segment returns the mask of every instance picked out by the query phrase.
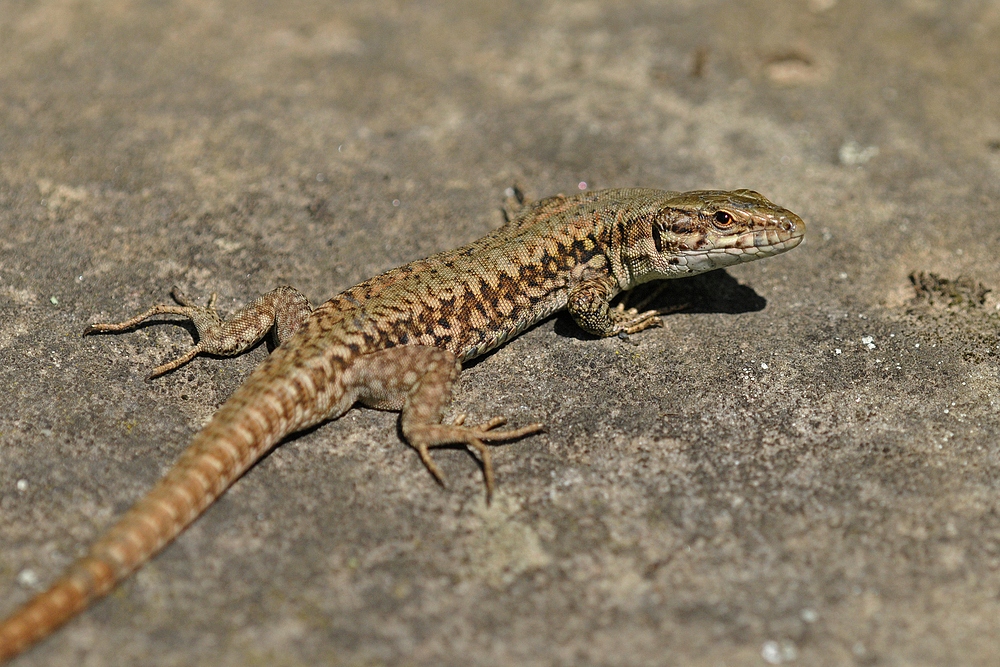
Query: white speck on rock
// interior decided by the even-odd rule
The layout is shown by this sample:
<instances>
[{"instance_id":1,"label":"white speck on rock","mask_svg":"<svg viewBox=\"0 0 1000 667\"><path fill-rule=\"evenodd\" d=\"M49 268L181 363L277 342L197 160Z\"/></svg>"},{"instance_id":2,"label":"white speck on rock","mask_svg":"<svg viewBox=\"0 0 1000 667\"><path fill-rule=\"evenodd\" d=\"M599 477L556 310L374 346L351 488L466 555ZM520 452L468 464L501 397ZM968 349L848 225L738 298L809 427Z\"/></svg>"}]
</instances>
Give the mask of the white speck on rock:
<instances>
[{"instance_id":1,"label":"white speck on rock","mask_svg":"<svg viewBox=\"0 0 1000 667\"><path fill-rule=\"evenodd\" d=\"M787 641L780 642L769 640L762 645L761 654L762 658L769 664L776 665L794 661L797 657L797 649L791 642Z\"/></svg>"},{"instance_id":2,"label":"white speck on rock","mask_svg":"<svg viewBox=\"0 0 1000 667\"><path fill-rule=\"evenodd\" d=\"M865 164L874 158L879 154L879 148L876 146L862 146L854 141L847 141L840 147L838 155L841 163L847 166L859 166Z\"/></svg>"},{"instance_id":3,"label":"white speck on rock","mask_svg":"<svg viewBox=\"0 0 1000 667\"><path fill-rule=\"evenodd\" d=\"M39 583L39 579L37 574L30 568L24 568L17 576L18 583L24 587L35 588Z\"/></svg>"}]
</instances>

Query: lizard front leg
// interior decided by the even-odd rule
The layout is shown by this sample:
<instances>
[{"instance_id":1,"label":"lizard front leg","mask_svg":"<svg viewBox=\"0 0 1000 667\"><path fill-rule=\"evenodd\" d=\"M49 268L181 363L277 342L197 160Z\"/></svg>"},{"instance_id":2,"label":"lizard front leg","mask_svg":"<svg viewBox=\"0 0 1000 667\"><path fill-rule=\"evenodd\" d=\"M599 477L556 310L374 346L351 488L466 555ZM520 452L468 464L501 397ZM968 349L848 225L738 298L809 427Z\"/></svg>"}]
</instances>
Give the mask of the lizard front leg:
<instances>
[{"instance_id":1,"label":"lizard front leg","mask_svg":"<svg viewBox=\"0 0 1000 667\"><path fill-rule=\"evenodd\" d=\"M179 305L162 304L157 305L138 315L118 323L94 323L85 328L84 334L117 332L129 329L156 315L167 314L181 315L190 319L198 332L198 341L181 356L157 367L149 375L150 380L184 365L201 352L223 356L234 356L250 348L273 329L277 345L283 343L300 327L313 309L307 298L294 288L283 286L263 294L234 313L230 318L223 320L215 310L216 294L212 293L207 306L197 306L174 286L171 295Z\"/></svg>"},{"instance_id":2,"label":"lizard front leg","mask_svg":"<svg viewBox=\"0 0 1000 667\"><path fill-rule=\"evenodd\" d=\"M663 326L663 320L658 316L664 312L657 310L640 312L635 308L611 307L610 302L618 292L617 284L609 275L584 281L574 286L570 291L567 307L570 313L579 326L588 332L601 337L607 337L622 334L632 334L648 328Z\"/></svg>"},{"instance_id":3,"label":"lizard front leg","mask_svg":"<svg viewBox=\"0 0 1000 667\"><path fill-rule=\"evenodd\" d=\"M418 452L423 463L440 483L444 484L444 475L430 456L429 448L452 444L463 444L477 452L482 463L488 502L495 488L495 479L490 452L484 441L499 442L516 439L543 431L543 426L537 423L511 430L493 430L507 422L503 417L496 417L477 426L464 426L465 415L458 416L452 424L442 424L443 413L451 401L454 383L461 371L461 363L453 353L443 349L425 346L400 346L367 354L353 362L345 382L355 391L359 401L368 406L382 409L401 410L400 425L404 437Z\"/></svg>"}]
</instances>

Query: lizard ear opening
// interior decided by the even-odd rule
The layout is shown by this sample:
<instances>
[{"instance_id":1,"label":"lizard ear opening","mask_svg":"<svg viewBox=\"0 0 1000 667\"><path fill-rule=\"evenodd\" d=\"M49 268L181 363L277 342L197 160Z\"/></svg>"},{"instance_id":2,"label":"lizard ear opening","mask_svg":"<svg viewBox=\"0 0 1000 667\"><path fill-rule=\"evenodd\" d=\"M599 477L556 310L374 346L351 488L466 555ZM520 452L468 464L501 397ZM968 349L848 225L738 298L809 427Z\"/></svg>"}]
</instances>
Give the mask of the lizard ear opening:
<instances>
[{"instance_id":1,"label":"lizard ear opening","mask_svg":"<svg viewBox=\"0 0 1000 667\"><path fill-rule=\"evenodd\" d=\"M658 225L654 223L651 227L651 232L654 243L657 253L663 253L663 243L661 235L661 231Z\"/></svg>"}]
</instances>

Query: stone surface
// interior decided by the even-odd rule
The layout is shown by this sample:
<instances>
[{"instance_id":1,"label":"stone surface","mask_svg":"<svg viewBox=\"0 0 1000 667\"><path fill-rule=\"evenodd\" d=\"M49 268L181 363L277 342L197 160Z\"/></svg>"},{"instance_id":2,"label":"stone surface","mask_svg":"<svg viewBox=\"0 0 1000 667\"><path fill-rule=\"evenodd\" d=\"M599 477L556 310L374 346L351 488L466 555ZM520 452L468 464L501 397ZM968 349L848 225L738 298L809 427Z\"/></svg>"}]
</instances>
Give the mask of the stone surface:
<instances>
[{"instance_id":1,"label":"stone surface","mask_svg":"<svg viewBox=\"0 0 1000 667\"><path fill-rule=\"evenodd\" d=\"M202 359L149 384L143 375L191 340L184 328L152 325L122 336L80 337L87 322L123 317L167 298L172 283L231 308L280 283L295 284L316 302L379 271L477 237L499 225L505 188L517 183L533 198L583 187L754 188L800 214L810 226L805 244L788 255L671 286L660 301L691 306L631 341L587 339L565 315L544 323L467 369L455 411L546 422L549 433L496 449L499 496L487 509L477 464L460 449L436 453L451 486L441 490L398 436L395 415L360 409L284 444L251 471L187 533L117 591L15 664L31 665L893 665L994 665L1000 645L1000 365L996 325L1000 276L1000 3L980 0L673 2L308 2L7 0L0 12L0 611L5 614L47 582L159 477L201 425L267 350L232 360Z\"/></svg>"}]
</instances>

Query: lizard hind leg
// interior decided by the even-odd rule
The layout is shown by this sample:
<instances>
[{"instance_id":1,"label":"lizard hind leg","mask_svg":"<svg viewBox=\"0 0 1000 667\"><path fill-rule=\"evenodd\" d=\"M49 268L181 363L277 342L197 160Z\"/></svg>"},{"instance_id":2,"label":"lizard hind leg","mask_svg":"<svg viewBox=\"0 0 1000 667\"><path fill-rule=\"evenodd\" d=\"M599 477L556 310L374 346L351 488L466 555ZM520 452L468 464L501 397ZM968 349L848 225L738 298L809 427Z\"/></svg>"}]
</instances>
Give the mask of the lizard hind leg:
<instances>
[{"instance_id":1,"label":"lizard hind leg","mask_svg":"<svg viewBox=\"0 0 1000 667\"><path fill-rule=\"evenodd\" d=\"M306 297L292 287L280 287L260 296L237 311L230 318L222 320L215 307L217 295L213 292L206 307L200 306L189 299L175 286L170 294L179 305L165 304L156 305L133 317L117 323L94 323L85 328L84 335L99 333L113 333L131 329L153 316L165 314L179 315L188 318L196 328L198 340L182 355L153 369L148 378L154 378L180 367L202 352L222 356L234 356L250 348L273 329L278 345L288 339L302 324L313 310Z\"/></svg>"},{"instance_id":2,"label":"lizard hind leg","mask_svg":"<svg viewBox=\"0 0 1000 667\"><path fill-rule=\"evenodd\" d=\"M425 346L400 346L368 354L358 359L352 367L350 381L355 387L361 402L372 407L401 410L400 425L404 438L417 451L428 470L444 486L443 474L430 455L430 448L454 444L462 444L479 454L489 501L495 489L495 478L490 451L484 442L505 442L541 432L544 426L537 423L514 429L496 430L507 421L499 416L475 426L465 426L465 415L458 415L450 425L442 423L444 411L451 402L454 383L462 369L458 358L447 350Z\"/></svg>"}]
</instances>

